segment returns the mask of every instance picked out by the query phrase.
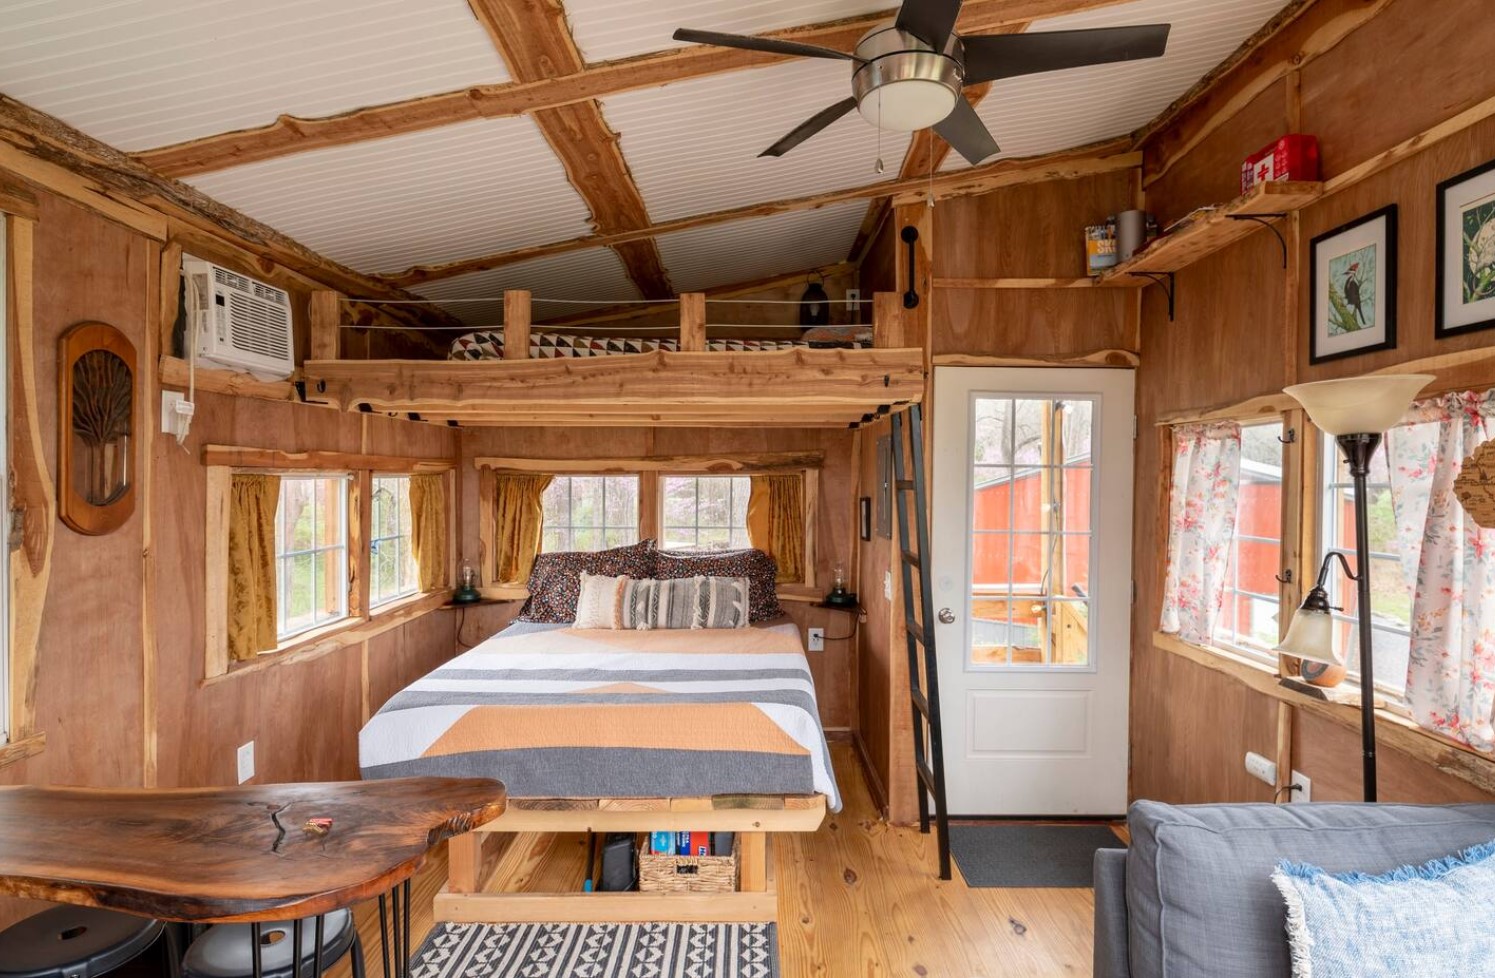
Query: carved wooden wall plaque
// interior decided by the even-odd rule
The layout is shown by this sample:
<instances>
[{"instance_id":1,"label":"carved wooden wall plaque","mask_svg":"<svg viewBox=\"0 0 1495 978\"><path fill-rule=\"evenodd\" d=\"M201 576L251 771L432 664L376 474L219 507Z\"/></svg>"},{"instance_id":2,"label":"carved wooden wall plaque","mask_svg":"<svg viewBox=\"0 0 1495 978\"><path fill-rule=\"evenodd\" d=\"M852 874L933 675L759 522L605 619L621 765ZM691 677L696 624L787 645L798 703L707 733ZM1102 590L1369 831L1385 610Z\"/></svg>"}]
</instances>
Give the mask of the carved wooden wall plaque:
<instances>
[{"instance_id":1,"label":"carved wooden wall plaque","mask_svg":"<svg viewBox=\"0 0 1495 978\"><path fill-rule=\"evenodd\" d=\"M74 325L61 338L58 364L59 386L59 515L65 524L81 534L102 535L119 528L134 512L137 476L136 353L128 338L116 328L103 323L87 322Z\"/></svg>"}]
</instances>

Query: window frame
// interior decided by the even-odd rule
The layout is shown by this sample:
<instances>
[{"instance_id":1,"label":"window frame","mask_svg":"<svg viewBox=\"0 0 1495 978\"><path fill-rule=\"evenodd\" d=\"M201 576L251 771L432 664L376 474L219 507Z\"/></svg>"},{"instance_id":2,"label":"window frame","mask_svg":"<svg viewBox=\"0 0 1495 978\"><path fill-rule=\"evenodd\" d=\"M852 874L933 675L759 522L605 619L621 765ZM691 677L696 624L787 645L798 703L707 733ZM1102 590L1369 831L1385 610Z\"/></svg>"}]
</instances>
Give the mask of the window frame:
<instances>
[{"instance_id":1,"label":"window frame","mask_svg":"<svg viewBox=\"0 0 1495 978\"><path fill-rule=\"evenodd\" d=\"M375 549L383 542L391 540L401 541L401 555L397 555L397 567L401 562L401 556L413 559L410 541L413 527L409 525L402 525L403 532L393 537L380 537L377 532L377 523L371 514L381 480L403 480L405 484L405 507L399 507L397 502L397 510L414 519L409 510L409 485L412 473L386 472L372 472L371 476L370 501L370 514L368 538L369 558L369 571L368 575L370 591L369 606L371 611L420 593L418 567L412 567L410 587L376 599L373 594Z\"/></svg>"},{"instance_id":2,"label":"window frame","mask_svg":"<svg viewBox=\"0 0 1495 978\"><path fill-rule=\"evenodd\" d=\"M354 520L350 516L357 506L359 497L356 475L350 472L316 472L281 473L276 516L275 560L277 581L277 649L309 633L334 626L353 616L358 609L358 579L354 571L354 560L352 552ZM288 482L341 482L337 532L333 535L341 542L325 546L314 544L308 549L282 552L284 511L281 506ZM317 556L341 551L342 575L338 586L340 613L319 620L315 606L315 588L311 623L283 631L289 599L290 577L286 562L310 555L313 559L313 576L316 572ZM317 505L317 490L313 489L313 506Z\"/></svg>"},{"instance_id":3,"label":"window frame","mask_svg":"<svg viewBox=\"0 0 1495 978\"><path fill-rule=\"evenodd\" d=\"M698 551L702 549L699 543L702 526L700 519L700 479L748 480L747 492L750 496L752 473L668 472L660 472L658 476L657 507L657 548L663 551L676 552ZM696 500L694 525L690 527L672 526L666 520L666 482L670 479L690 479L696 482ZM666 546L665 539L668 529L694 529L696 545L687 547ZM725 527L707 526L708 530L726 530L728 534L728 544L724 549L739 549L752 546L748 536L746 508L747 500L743 501L744 520L741 528L744 540L740 548L731 539L738 528L731 525ZM730 485L728 499L729 512L736 506L736 487Z\"/></svg>"},{"instance_id":4,"label":"window frame","mask_svg":"<svg viewBox=\"0 0 1495 978\"><path fill-rule=\"evenodd\" d=\"M1289 412L1274 418L1259 418L1238 422L1243 430L1250 427L1281 426L1282 460L1279 481L1279 509L1278 566L1277 579L1279 586L1276 595L1262 594L1240 588L1239 543L1243 538L1249 541L1272 542L1272 538L1252 535L1243 536L1239 531L1239 502L1237 506L1237 530L1232 538L1231 579L1226 589L1227 600L1231 594L1276 601L1278 613L1278 641L1285 634L1286 624L1282 610L1289 606L1284 603L1284 578L1297 576L1288 574L1290 549L1288 514L1291 496L1302 489L1289 479L1291 451L1297 442L1296 434L1289 426ZM1261 649L1225 639L1217 628L1208 647L1225 651L1282 671L1283 667L1282 656L1269 649Z\"/></svg>"},{"instance_id":5,"label":"window frame","mask_svg":"<svg viewBox=\"0 0 1495 978\"><path fill-rule=\"evenodd\" d=\"M644 523L644 476L640 473L567 472L554 474L554 479L598 478L603 480L602 525L595 527L580 527L584 530L601 531L604 545L597 549L604 550L619 546L630 546L645 538L642 530ZM630 543L611 544L606 541L609 529L628 530L628 526L610 526L607 520L607 479L633 478L637 483L637 506L632 527L634 538ZM576 524L568 520L566 527L573 546L575 541ZM574 514L574 492L568 496L568 507ZM542 532L540 553L565 551L546 551ZM547 494L555 483L546 489Z\"/></svg>"}]
</instances>

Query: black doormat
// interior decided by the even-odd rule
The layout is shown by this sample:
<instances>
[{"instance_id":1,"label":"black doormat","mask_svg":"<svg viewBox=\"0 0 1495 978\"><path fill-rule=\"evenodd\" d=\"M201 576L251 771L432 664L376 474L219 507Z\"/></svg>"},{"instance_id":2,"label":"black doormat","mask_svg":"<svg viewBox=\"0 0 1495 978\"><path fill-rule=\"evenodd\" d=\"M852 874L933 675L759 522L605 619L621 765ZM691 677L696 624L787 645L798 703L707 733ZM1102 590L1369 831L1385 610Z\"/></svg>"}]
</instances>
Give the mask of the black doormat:
<instances>
[{"instance_id":1,"label":"black doormat","mask_svg":"<svg viewBox=\"0 0 1495 978\"><path fill-rule=\"evenodd\" d=\"M466 924L438 923L417 953L410 972L411 978L778 978L776 928L772 923L628 924L575 924L553 923L509 924Z\"/></svg>"},{"instance_id":2,"label":"black doormat","mask_svg":"<svg viewBox=\"0 0 1495 978\"><path fill-rule=\"evenodd\" d=\"M1093 885L1093 858L1097 848L1125 848L1124 844L1108 826L1093 824L1051 824L996 823L972 825L951 825L950 830L951 852L968 886L975 888L1017 887L1089 887Z\"/></svg>"}]
</instances>

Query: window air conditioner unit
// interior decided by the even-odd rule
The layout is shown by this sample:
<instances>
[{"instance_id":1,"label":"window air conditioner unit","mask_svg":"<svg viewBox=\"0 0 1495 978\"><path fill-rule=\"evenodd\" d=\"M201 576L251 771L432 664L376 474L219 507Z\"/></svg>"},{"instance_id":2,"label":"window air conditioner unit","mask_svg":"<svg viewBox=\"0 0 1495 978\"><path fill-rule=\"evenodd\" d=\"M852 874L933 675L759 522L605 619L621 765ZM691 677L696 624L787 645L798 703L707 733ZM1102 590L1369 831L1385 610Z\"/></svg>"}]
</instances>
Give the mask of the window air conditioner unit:
<instances>
[{"instance_id":1,"label":"window air conditioner unit","mask_svg":"<svg viewBox=\"0 0 1495 978\"><path fill-rule=\"evenodd\" d=\"M184 256L182 269L185 281L189 349L195 340L195 354L203 360L236 370L247 371L262 380L288 379L295 369L291 302L287 292L203 260Z\"/></svg>"}]
</instances>

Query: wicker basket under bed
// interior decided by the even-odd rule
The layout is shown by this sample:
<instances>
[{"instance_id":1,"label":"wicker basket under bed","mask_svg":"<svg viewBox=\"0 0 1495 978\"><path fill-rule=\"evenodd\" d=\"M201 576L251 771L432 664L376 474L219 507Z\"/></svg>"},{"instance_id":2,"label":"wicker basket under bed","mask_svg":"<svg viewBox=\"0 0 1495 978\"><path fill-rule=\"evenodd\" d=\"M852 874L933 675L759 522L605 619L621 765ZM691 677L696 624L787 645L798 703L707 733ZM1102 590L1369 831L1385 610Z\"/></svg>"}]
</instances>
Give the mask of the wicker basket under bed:
<instances>
[{"instance_id":1,"label":"wicker basket under bed","mask_svg":"<svg viewBox=\"0 0 1495 978\"><path fill-rule=\"evenodd\" d=\"M736 892L738 882L738 841L734 838L733 851L730 855L710 856L686 856L658 854L642 850L639 855L639 890L645 892Z\"/></svg>"}]
</instances>

